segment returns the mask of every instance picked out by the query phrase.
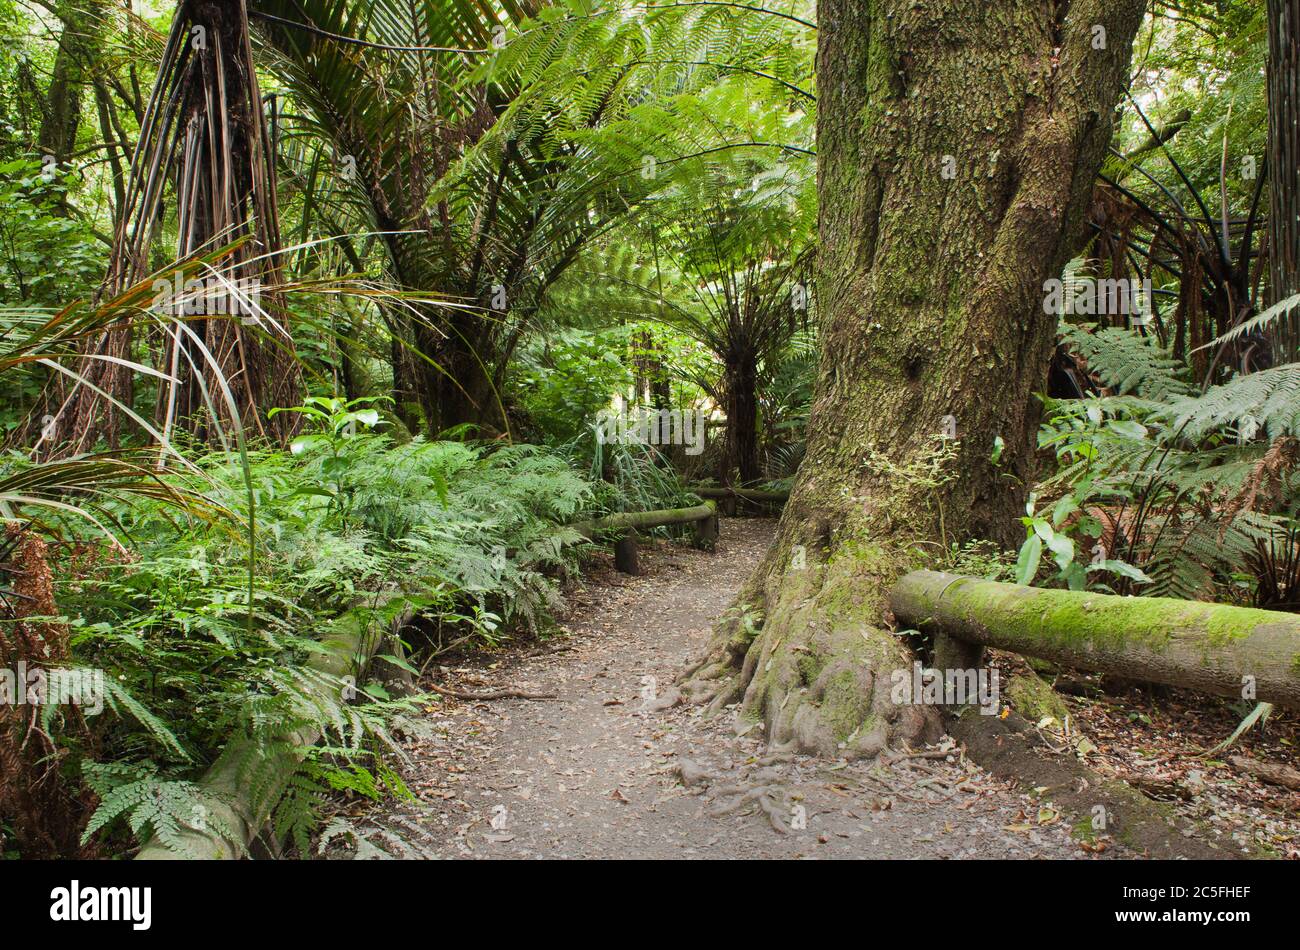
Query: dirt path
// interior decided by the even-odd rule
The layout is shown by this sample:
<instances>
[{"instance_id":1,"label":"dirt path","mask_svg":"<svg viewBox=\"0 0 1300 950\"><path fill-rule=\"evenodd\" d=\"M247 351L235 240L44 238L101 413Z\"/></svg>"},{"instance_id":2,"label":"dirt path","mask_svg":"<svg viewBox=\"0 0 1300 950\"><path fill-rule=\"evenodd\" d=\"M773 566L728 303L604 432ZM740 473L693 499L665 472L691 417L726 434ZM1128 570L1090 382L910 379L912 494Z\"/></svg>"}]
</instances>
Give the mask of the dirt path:
<instances>
[{"instance_id":1,"label":"dirt path","mask_svg":"<svg viewBox=\"0 0 1300 950\"><path fill-rule=\"evenodd\" d=\"M765 765L758 736L736 737L729 717L703 721L697 707L645 710L644 692L664 697L678 671L705 647L711 625L725 609L770 540L773 521L726 520L717 553L711 555L667 544L642 550L643 577L631 578L599 570L570 598L568 638L547 641L542 650L487 657L479 667L448 670L439 682L471 691L508 687L558 694L556 700L445 701L429 713L430 734L413 741L409 785L421 800L356 820L377 842L388 828L424 854L468 858L511 858L1090 857L1046 804L1023 797L954 754L873 766L802 759Z\"/></svg>"}]
</instances>

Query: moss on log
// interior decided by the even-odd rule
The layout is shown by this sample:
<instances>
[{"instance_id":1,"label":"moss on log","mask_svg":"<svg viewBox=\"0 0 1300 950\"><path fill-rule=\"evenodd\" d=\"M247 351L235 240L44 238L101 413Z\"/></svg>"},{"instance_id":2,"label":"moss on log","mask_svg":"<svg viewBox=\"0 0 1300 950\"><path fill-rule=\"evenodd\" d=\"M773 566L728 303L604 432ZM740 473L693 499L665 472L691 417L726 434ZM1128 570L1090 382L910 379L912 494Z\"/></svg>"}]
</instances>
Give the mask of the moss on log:
<instances>
[{"instance_id":1,"label":"moss on log","mask_svg":"<svg viewBox=\"0 0 1300 950\"><path fill-rule=\"evenodd\" d=\"M899 624L1085 669L1241 698L1248 683L1259 700L1300 708L1300 615L1224 605L1163 598L1140 598L1025 587L929 571L917 571L902 577L890 595L891 608Z\"/></svg>"},{"instance_id":2,"label":"moss on log","mask_svg":"<svg viewBox=\"0 0 1300 950\"><path fill-rule=\"evenodd\" d=\"M692 507L642 512L619 512L597 519L574 524L574 528L588 538L607 533L619 533L631 530L646 530L657 527L705 521L716 516L715 506L709 503Z\"/></svg>"},{"instance_id":3,"label":"moss on log","mask_svg":"<svg viewBox=\"0 0 1300 950\"><path fill-rule=\"evenodd\" d=\"M788 501L789 491L774 491L751 489L704 486L691 486L690 491L705 499L715 499L738 498L752 502L779 504L783 504Z\"/></svg>"}]
</instances>

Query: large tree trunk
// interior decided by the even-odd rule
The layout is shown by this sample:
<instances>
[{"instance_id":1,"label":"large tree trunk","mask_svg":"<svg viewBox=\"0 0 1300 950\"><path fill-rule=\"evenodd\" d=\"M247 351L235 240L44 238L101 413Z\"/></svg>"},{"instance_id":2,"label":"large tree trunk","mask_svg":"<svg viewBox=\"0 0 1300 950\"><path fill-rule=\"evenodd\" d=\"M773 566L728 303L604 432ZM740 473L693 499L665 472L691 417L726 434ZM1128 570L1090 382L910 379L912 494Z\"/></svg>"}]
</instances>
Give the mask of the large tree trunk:
<instances>
[{"instance_id":1,"label":"large tree trunk","mask_svg":"<svg viewBox=\"0 0 1300 950\"><path fill-rule=\"evenodd\" d=\"M824 347L809 431L808 451L770 551L685 689L715 707L742 700L742 716L764 722L770 742L828 754L873 755L890 743L934 734L938 719L924 707L893 704L890 672L911 662L887 624L886 592L900 573L946 544L978 536L1013 543L1030 473L1037 416L1030 394L1044 386L1056 325L1043 308L1044 280L1056 276L1081 236L1082 214L1110 134L1144 0L1099 0L1054 4L1031 0L931 0L824 0L819 4L818 165L821 215L818 290L824 321Z\"/></svg>"},{"instance_id":2,"label":"large tree trunk","mask_svg":"<svg viewBox=\"0 0 1300 950\"><path fill-rule=\"evenodd\" d=\"M387 239L399 282L404 288L438 289L461 306L415 304L410 314L397 317L393 330L406 338L394 352L395 397L401 406L415 398L423 418L423 430L430 436L467 423L478 427L480 437L507 428L492 377L497 358L489 321L503 319L502 313L491 313L492 299L472 300L473 293L455 286L456 277L433 268L434 253L421 235L392 235ZM388 232L408 228L396 219L380 219L380 226ZM412 417L406 422L413 433L419 429Z\"/></svg>"},{"instance_id":3,"label":"large tree trunk","mask_svg":"<svg viewBox=\"0 0 1300 950\"><path fill-rule=\"evenodd\" d=\"M154 273L153 252L163 214L166 179L172 178L178 221L175 260L183 262L237 244L218 261L219 279L191 263L189 272L166 272L153 281L154 303L163 332L159 368L170 378L159 386L156 421L165 440L179 427L213 441L238 427L286 442L298 422L292 414L269 417L269 409L296 405L302 398L301 368L294 354L289 312L283 297L274 157L257 79L244 3L187 0L178 3L135 152L124 206L120 206L110 261L100 297L111 299ZM121 419L134 402L131 332L140 319L127 311L121 323L86 341L75 379L60 378L46 390L45 413L34 414L26 429L41 423L40 451L72 455L91 450L100 439L117 446Z\"/></svg>"}]
</instances>

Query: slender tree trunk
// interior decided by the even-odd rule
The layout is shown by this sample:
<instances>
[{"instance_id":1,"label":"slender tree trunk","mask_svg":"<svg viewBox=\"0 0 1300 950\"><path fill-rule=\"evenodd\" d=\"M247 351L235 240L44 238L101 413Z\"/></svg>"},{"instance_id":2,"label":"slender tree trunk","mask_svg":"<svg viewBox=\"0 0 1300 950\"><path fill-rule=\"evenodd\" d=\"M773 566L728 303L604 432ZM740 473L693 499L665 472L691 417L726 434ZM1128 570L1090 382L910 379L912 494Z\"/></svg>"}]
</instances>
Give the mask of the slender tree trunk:
<instances>
[{"instance_id":1,"label":"slender tree trunk","mask_svg":"<svg viewBox=\"0 0 1300 950\"><path fill-rule=\"evenodd\" d=\"M432 351L438 366L425 364L424 371L432 401L426 408L431 434L460 425L469 424L478 427L482 436L490 436L498 431L505 431L506 425L493 381L495 362L494 349L485 332L484 322L488 318L476 313L460 311L440 322L439 328L444 335Z\"/></svg>"},{"instance_id":2,"label":"slender tree trunk","mask_svg":"<svg viewBox=\"0 0 1300 950\"><path fill-rule=\"evenodd\" d=\"M1300 291L1300 0L1268 0L1268 56L1269 162L1270 209L1269 220L1269 303L1274 304ZM1300 349L1300 318L1294 314L1278 324L1274 335L1279 364L1295 360Z\"/></svg>"},{"instance_id":3,"label":"slender tree trunk","mask_svg":"<svg viewBox=\"0 0 1300 950\"><path fill-rule=\"evenodd\" d=\"M398 360L395 348L394 377L402 379L400 405L414 397L423 416L423 430L430 436L464 423L478 426L488 433L505 426L493 382L493 371L497 362L488 320L481 311L467 307L419 306L413 316L400 317L398 331L406 334L409 346ZM411 235L389 237L389 248L400 284L408 288L436 288L453 298L466 299L471 295L449 285L450 279L430 266L433 261L428 243ZM394 219L380 219L380 227L393 232L406 227ZM477 306L490 311L491 299L478 300ZM490 319L501 320L504 314L490 314ZM404 418L410 427L416 420Z\"/></svg>"},{"instance_id":4,"label":"slender tree trunk","mask_svg":"<svg viewBox=\"0 0 1300 950\"><path fill-rule=\"evenodd\" d=\"M719 479L722 484L751 484L759 478L758 444L757 361L751 353L740 353L729 359L724 378L724 408L727 418L723 451L720 466Z\"/></svg>"},{"instance_id":5,"label":"slender tree trunk","mask_svg":"<svg viewBox=\"0 0 1300 950\"><path fill-rule=\"evenodd\" d=\"M391 393L394 403L394 413L410 433L419 433L421 429L421 420L418 408L420 402L416 384L416 368L414 364L414 357L399 337L401 325L390 325L390 363L392 370L393 381Z\"/></svg>"},{"instance_id":6,"label":"slender tree trunk","mask_svg":"<svg viewBox=\"0 0 1300 950\"><path fill-rule=\"evenodd\" d=\"M893 740L912 741L938 729L933 711L891 702L891 672L911 662L889 627L885 595L899 573L945 545L978 536L1013 543L1028 483L1037 418L1031 394L1044 387L1056 326L1043 307L1044 281L1057 275L1080 236L1084 209L1110 135L1145 0L1082 0L1057 4L1028 0L823 0L819 5L818 97L819 278L824 347L810 423L808 450L772 548L686 685L688 695L720 706L741 700L743 716L763 722L770 742L828 754L873 755Z\"/></svg>"},{"instance_id":7,"label":"slender tree trunk","mask_svg":"<svg viewBox=\"0 0 1300 950\"><path fill-rule=\"evenodd\" d=\"M92 80L92 68L99 55L98 40L103 28L106 12L103 0L80 0L69 2L64 1L54 8L63 26L54 62L51 81L47 92L45 114L39 131L38 146L43 154L54 156L59 166L63 166L74 151L81 118L83 95Z\"/></svg>"}]
</instances>

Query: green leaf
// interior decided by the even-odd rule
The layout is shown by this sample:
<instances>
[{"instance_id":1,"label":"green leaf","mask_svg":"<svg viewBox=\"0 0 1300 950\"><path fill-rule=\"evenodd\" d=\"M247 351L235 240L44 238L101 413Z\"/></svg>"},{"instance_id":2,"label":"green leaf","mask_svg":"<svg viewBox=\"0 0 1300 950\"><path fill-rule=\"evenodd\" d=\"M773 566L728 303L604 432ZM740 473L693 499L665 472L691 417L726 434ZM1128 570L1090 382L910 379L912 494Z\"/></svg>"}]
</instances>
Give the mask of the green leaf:
<instances>
[{"instance_id":1,"label":"green leaf","mask_svg":"<svg viewBox=\"0 0 1300 950\"><path fill-rule=\"evenodd\" d=\"M1088 573L1107 571L1130 579L1138 583L1152 583L1152 579L1140 569L1122 560L1104 560L1091 565L1087 569Z\"/></svg>"},{"instance_id":2,"label":"green leaf","mask_svg":"<svg viewBox=\"0 0 1300 950\"><path fill-rule=\"evenodd\" d=\"M1116 420L1109 423L1108 430L1128 438L1136 440L1142 440L1147 438L1149 431L1146 427L1135 421L1129 420Z\"/></svg>"},{"instance_id":3,"label":"green leaf","mask_svg":"<svg viewBox=\"0 0 1300 950\"><path fill-rule=\"evenodd\" d=\"M1043 544L1041 538L1036 534L1030 536L1022 546L1020 550L1016 566L1016 583L1023 585L1029 585L1036 575L1041 558Z\"/></svg>"},{"instance_id":4,"label":"green leaf","mask_svg":"<svg viewBox=\"0 0 1300 950\"><path fill-rule=\"evenodd\" d=\"M1062 497L1053 508L1052 519L1052 525L1058 527L1072 514L1078 511L1080 507L1073 494Z\"/></svg>"}]
</instances>

